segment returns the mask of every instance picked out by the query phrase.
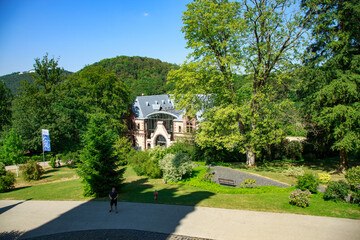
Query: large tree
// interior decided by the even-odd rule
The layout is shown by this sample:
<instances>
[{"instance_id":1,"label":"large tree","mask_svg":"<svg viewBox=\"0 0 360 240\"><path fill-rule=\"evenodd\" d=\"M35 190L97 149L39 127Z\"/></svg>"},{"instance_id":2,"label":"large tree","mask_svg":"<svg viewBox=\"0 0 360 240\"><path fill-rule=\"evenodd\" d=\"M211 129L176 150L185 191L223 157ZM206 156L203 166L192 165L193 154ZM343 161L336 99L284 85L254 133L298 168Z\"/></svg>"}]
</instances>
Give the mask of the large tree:
<instances>
[{"instance_id":1,"label":"large tree","mask_svg":"<svg viewBox=\"0 0 360 240\"><path fill-rule=\"evenodd\" d=\"M86 196L106 196L112 187L118 188L121 184L123 171L119 170L118 159L114 153L114 148L113 146L118 135L114 130L109 127L108 120L104 114L98 113L91 116L87 131L84 135L83 140L84 146L80 156L81 164L79 164L79 173L83 180L84 186L84 190L83 194Z\"/></svg>"},{"instance_id":2,"label":"large tree","mask_svg":"<svg viewBox=\"0 0 360 240\"><path fill-rule=\"evenodd\" d=\"M348 168L348 152L359 150L360 146L360 60L360 2L353 0L337 0L333 1L319 0L303 0L302 3L311 21L307 27L311 30L314 39L312 45L308 48L309 56L306 60L306 66L302 71L301 76L303 81L301 95L304 99L303 109L304 115L312 127L313 133L319 139L322 135L321 141L330 143L332 150L340 151L340 159L339 170L342 171Z\"/></svg>"},{"instance_id":3,"label":"large tree","mask_svg":"<svg viewBox=\"0 0 360 240\"><path fill-rule=\"evenodd\" d=\"M274 87L281 80L283 75L277 73L290 71L296 61L301 42L301 38L304 31L304 20L299 11L292 12L296 7L290 0L283 0L274 1L266 0L234 1L220 0L194 0L188 7L183 16L184 26L182 30L185 34L188 48L193 50L190 54L187 61L180 69L169 74L169 80L175 83L176 87L174 94L179 106L187 110L189 114L202 109L205 120L200 125L200 130L197 136L197 143L202 147L213 146L231 149L240 147L247 156L247 164L251 166L255 164L255 159L260 150L270 144L278 143L282 137L281 120L286 102L278 99ZM247 98L235 91L234 84L237 73L246 72L251 81L251 91Z\"/></svg>"},{"instance_id":4,"label":"large tree","mask_svg":"<svg viewBox=\"0 0 360 240\"><path fill-rule=\"evenodd\" d=\"M67 82L64 86L67 92L66 96L70 99L75 99L78 113L82 115L84 119L89 119L87 114L104 113L109 120L109 123L119 134L125 130L126 126L124 120L124 116L128 114L130 102L130 89L120 80L119 80L115 74L107 70L101 66L88 66L83 69L69 78Z\"/></svg>"},{"instance_id":5,"label":"large tree","mask_svg":"<svg viewBox=\"0 0 360 240\"><path fill-rule=\"evenodd\" d=\"M59 106L63 101L59 87L60 83L64 80L64 70L58 66L58 61L53 58L48 59L48 53L41 59L37 58L34 65L35 71L33 76L34 80L34 84L31 84L27 81L22 83L22 92L17 96L13 102L13 119L12 123L15 130L18 134L22 136L25 148L33 152L41 152L41 129L49 129L51 136L52 143L54 151L59 151L63 150L65 145L69 142L69 138L66 137L66 133L71 131L70 127L72 126L70 118L61 114L61 107Z\"/></svg>"},{"instance_id":6,"label":"large tree","mask_svg":"<svg viewBox=\"0 0 360 240\"><path fill-rule=\"evenodd\" d=\"M11 117L11 113L10 109L11 105L11 99L12 97L10 91L5 84L1 80L0 83L0 132L3 131L5 125L9 125L10 123Z\"/></svg>"},{"instance_id":7,"label":"large tree","mask_svg":"<svg viewBox=\"0 0 360 240\"><path fill-rule=\"evenodd\" d=\"M5 137L0 148L0 162L2 162L6 165L16 165L16 169L17 175L18 177L18 164L21 163L22 159L24 155L24 151L22 142L22 138L13 130L15 129L11 129L5 136Z\"/></svg>"}]
</instances>

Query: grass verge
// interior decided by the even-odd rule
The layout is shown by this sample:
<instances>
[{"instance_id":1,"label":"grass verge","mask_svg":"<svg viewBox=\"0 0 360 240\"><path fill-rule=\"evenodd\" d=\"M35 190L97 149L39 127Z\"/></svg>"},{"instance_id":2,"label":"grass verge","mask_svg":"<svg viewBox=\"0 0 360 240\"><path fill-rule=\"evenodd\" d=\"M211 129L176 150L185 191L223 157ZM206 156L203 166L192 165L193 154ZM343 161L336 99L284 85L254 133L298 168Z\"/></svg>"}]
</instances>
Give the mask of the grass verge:
<instances>
[{"instance_id":1,"label":"grass verge","mask_svg":"<svg viewBox=\"0 0 360 240\"><path fill-rule=\"evenodd\" d=\"M182 181L177 184L164 184L163 179L151 179L137 176L131 167L127 167L124 175L125 181L119 193L119 200L133 202L167 204L211 207L272 212L303 214L308 215L360 219L360 206L343 202L338 203L330 201L324 201L321 194L312 194L310 206L306 208L300 208L289 204L289 193L293 188L262 187L257 189L240 189L220 186L216 184L201 181L202 176L207 169L203 167L195 168L193 177ZM69 176L76 174L74 170L68 169L53 171L47 173L47 180L41 184L33 182L28 186L18 187L10 192L4 193L0 193L0 199L64 200L89 200L92 198L86 198L82 196L82 185L80 179L75 179L69 180ZM159 199L154 201L154 190L157 190ZM106 198L97 198L96 200L109 200ZM60 176L64 174L66 174L66 178Z\"/></svg>"}]
</instances>

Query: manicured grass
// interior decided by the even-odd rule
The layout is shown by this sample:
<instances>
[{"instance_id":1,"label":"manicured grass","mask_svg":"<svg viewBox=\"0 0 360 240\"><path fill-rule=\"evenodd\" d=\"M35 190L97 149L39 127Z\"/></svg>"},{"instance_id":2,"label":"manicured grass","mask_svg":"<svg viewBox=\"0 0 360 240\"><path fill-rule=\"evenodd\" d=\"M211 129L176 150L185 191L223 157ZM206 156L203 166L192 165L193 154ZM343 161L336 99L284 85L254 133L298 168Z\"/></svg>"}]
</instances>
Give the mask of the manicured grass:
<instances>
[{"instance_id":1,"label":"manicured grass","mask_svg":"<svg viewBox=\"0 0 360 240\"><path fill-rule=\"evenodd\" d=\"M82 196L82 186L79 178L74 180L70 180L68 181L39 184L31 186L27 186L14 189L13 191L4 193L0 193L0 199L11 199L34 200L90 200L90 198L86 198Z\"/></svg>"},{"instance_id":2,"label":"manicured grass","mask_svg":"<svg viewBox=\"0 0 360 240\"><path fill-rule=\"evenodd\" d=\"M62 181L73 180L78 178L78 176L74 170L67 167L56 168L46 167L48 168L44 168L45 172L41 177L42 178L38 181L34 181L28 182L23 179L22 174L23 173L19 172L19 177L16 177L16 181L15 188L29 186L47 183L58 181Z\"/></svg>"},{"instance_id":3,"label":"manicured grass","mask_svg":"<svg viewBox=\"0 0 360 240\"><path fill-rule=\"evenodd\" d=\"M151 203L181 205L198 206L222 208L250 210L273 212L303 214L310 215L360 219L360 206L347 203L337 203L330 201L323 201L321 193L312 195L310 206L307 208L300 208L289 204L289 192L294 188L275 188L243 189L232 188L220 186L212 183L202 182L201 178L205 171L204 167L195 168L194 177L190 179L182 181L178 184L164 184L163 179L151 179L137 176L131 167L127 167L124 175L125 181L119 192L119 201L123 201ZM80 179L76 179L68 180L73 176L76 175L75 170L64 168L57 171L51 171L47 172L47 182L42 184L31 182L32 185L18 188L10 192L4 193L0 193L0 199L22 199L45 200L89 200L92 198L86 198L82 196L82 185ZM158 201L154 201L154 191L158 190ZM94 200L109 200L105 197ZM64 178L66 176L70 178Z\"/></svg>"}]
</instances>

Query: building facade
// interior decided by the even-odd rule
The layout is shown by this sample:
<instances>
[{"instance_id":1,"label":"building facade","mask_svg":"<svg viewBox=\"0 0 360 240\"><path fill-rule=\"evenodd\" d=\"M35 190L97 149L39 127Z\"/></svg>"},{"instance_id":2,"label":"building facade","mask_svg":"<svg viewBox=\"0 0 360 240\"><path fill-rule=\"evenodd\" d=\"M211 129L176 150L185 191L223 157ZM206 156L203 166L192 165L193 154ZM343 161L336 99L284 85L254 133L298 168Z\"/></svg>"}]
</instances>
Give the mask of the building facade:
<instances>
[{"instance_id":1,"label":"building facade","mask_svg":"<svg viewBox=\"0 0 360 240\"><path fill-rule=\"evenodd\" d=\"M149 96L137 96L131 107L132 113L130 119L129 130L134 146L143 150L153 148L156 146L161 146L168 147L181 138L187 137L196 130L196 118L189 119L184 113L185 112L176 110L174 101L170 95L153 95Z\"/></svg>"}]
</instances>

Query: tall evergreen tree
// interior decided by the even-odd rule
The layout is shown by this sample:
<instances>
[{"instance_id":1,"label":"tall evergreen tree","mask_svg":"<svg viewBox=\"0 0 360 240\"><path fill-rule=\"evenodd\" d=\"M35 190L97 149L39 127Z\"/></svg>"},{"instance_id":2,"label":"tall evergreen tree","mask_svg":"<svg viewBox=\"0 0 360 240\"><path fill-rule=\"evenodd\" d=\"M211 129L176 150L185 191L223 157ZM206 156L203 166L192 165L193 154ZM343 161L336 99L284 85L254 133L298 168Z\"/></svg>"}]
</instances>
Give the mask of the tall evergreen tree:
<instances>
[{"instance_id":1,"label":"tall evergreen tree","mask_svg":"<svg viewBox=\"0 0 360 240\"><path fill-rule=\"evenodd\" d=\"M9 125L10 124L11 116L11 109L10 111L11 103L11 99L12 97L10 91L5 84L1 80L0 83L0 132L3 131L5 125Z\"/></svg>"},{"instance_id":2,"label":"tall evergreen tree","mask_svg":"<svg viewBox=\"0 0 360 240\"><path fill-rule=\"evenodd\" d=\"M348 153L360 149L360 64L360 2L355 0L337 0L333 1L321 0L303 0L302 3L307 12L311 20L309 26L315 40L309 49L310 57L305 60L307 64L302 73L302 77L303 81L301 95L304 99L303 109L305 117L313 126L313 132L320 136L326 137L321 141L328 141L332 149L340 152L340 159L339 170L342 171L348 168Z\"/></svg>"},{"instance_id":3,"label":"tall evergreen tree","mask_svg":"<svg viewBox=\"0 0 360 240\"><path fill-rule=\"evenodd\" d=\"M108 127L108 119L102 114L98 113L91 116L90 121L88 125L88 129L83 138L84 149L81 152L80 159L82 163L79 166L79 173L83 180L84 186L84 196L105 196L110 191L111 187L115 187L119 188L122 181L122 171L118 169L118 160L114 152L114 148L113 146L117 136L116 132Z\"/></svg>"}]
</instances>

